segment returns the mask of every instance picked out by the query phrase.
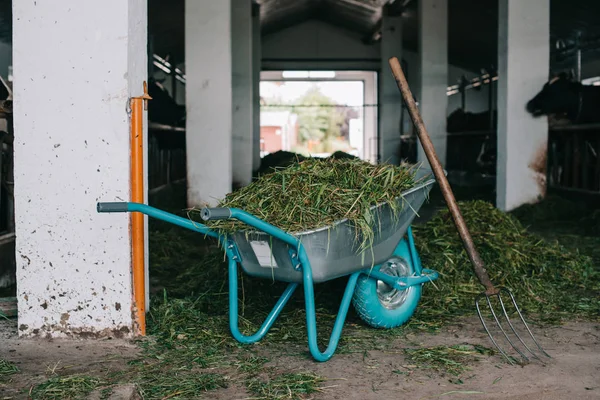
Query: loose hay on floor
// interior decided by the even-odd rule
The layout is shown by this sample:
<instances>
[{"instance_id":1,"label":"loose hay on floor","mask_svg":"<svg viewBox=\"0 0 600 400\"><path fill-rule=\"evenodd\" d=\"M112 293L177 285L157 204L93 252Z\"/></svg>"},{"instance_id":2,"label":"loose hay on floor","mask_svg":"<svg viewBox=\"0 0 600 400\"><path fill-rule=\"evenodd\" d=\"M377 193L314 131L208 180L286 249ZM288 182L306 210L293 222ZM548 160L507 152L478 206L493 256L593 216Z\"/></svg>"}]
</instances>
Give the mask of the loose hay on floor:
<instances>
[{"instance_id":1,"label":"loose hay on floor","mask_svg":"<svg viewBox=\"0 0 600 400\"><path fill-rule=\"evenodd\" d=\"M85 395L89 394L101 384L101 380L95 377L84 375L73 375L62 377L56 376L49 379L45 382L34 387L31 392L32 399L47 400L56 400L80 398Z\"/></svg>"},{"instance_id":2,"label":"loose hay on floor","mask_svg":"<svg viewBox=\"0 0 600 400\"><path fill-rule=\"evenodd\" d=\"M459 344L461 345L427 347L412 349L404 349L404 353L408 356L409 361L415 364L420 368L429 369L458 376L464 372L471 369L468 364L478 361L482 356L496 353L492 349L480 346L476 346L467 344Z\"/></svg>"},{"instance_id":3,"label":"loose hay on floor","mask_svg":"<svg viewBox=\"0 0 600 400\"><path fill-rule=\"evenodd\" d=\"M527 231L515 217L497 209L487 202L480 201L460 202L459 206L493 283L507 287L512 290L521 309L529 313L537 314L546 321L575 317L598 318L600 307L600 282L598 270L594 268L591 258L576 251L567 249L556 242L547 242L540 237ZM448 210L443 210L424 225L415 228L416 241L424 267L440 271L440 278L436 282L438 289L426 284L423 298L413 322L419 321L436 325L455 316L474 312L473 298L484 289L476 278Z\"/></svg>"},{"instance_id":4,"label":"loose hay on floor","mask_svg":"<svg viewBox=\"0 0 600 400\"><path fill-rule=\"evenodd\" d=\"M10 376L19 372L19 368L14 364L6 360L2 359L0 359L0 382L4 379L8 378Z\"/></svg>"},{"instance_id":5,"label":"loose hay on floor","mask_svg":"<svg viewBox=\"0 0 600 400\"><path fill-rule=\"evenodd\" d=\"M146 399L189 398L228 386L234 381L244 385L253 396L300 398L319 388L323 379L317 376L301 376L292 371L274 370L267 366L270 354L307 357L306 317L302 290L296 292L265 339L254 346L242 346L232 338L228 328L227 273L222 251L198 234L173 226L152 221L150 278L159 278L168 295L154 296L148 318L148 333L151 339L143 343L143 356L131 365L131 370L102 384L136 383ZM504 214L485 202L461 202L460 206L479 250L487 264L494 283L506 285L515 292L520 305L529 313L540 313L539 317L551 322L577 317L598 318L599 280L588 257L554 243L548 243L527 231L513 216ZM461 242L447 211L443 211L428 223L414 230L423 266L439 270L442 276L433 285L427 284L416 313L406 326L390 330L377 330L366 326L351 310L336 354L387 348L387 340L414 329L440 328L461 315L474 315L473 297L483 289L474 276ZM240 272L240 329L247 334L252 333L260 326L286 284L248 277ZM461 373L478 351L464 355L464 348L421 348L408 353L416 364L451 373ZM345 279L339 279L315 287L319 341L322 346L330 333L341 300Z\"/></svg>"}]
</instances>

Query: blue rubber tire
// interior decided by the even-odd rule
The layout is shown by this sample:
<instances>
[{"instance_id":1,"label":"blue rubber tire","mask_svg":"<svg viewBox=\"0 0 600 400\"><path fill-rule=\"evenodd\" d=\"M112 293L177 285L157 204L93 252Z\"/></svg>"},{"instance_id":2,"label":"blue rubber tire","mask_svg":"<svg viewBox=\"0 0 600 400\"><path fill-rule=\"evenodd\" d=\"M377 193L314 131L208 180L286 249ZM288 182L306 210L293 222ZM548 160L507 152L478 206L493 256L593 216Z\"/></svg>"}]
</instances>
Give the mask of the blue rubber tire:
<instances>
[{"instance_id":1,"label":"blue rubber tire","mask_svg":"<svg viewBox=\"0 0 600 400\"><path fill-rule=\"evenodd\" d=\"M407 291L406 297L403 302L392 309L384 306L381 301L377 293L377 280L366 276L365 274L361 274L358 280L352 299L352 303L359 317L369 325L376 328L384 328L388 329L400 326L410 319L414 313L421 297L422 289L422 285L411 286ZM409 269L411 274L415 272L415 268L412 261L408 243L405 239L402 239L394 252L392 257L402 258ZM379 271L383 265L377 265L374 268Z\"/></svg>"}]
</instances>

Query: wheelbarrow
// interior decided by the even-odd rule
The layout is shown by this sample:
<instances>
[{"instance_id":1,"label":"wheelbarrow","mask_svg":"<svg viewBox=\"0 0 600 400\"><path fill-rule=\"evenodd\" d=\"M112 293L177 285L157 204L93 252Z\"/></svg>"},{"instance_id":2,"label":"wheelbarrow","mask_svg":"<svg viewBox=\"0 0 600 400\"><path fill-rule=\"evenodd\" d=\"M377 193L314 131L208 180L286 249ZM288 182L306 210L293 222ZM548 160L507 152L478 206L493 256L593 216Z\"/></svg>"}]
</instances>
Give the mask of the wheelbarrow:
<instances>
[{"instance_id":1,"label":"wheelbarrow","mask_svg":"<svg viewBox=\"0 0 600 400\"><path fill-rule=\"evenodd\" d=\"M374 235L370 249L359 251L356 228L346 219L318 229L295 233L288 233L242 210L234 208L203 208L200 215L204 221L238 219L250 228L226 236L205 225L144 204L131 202L97 202L97 211L102 213L137 212L218 239L228 258L229 300L229 322L231 333L237 341L247 344L257 342L265 336L299 285L303 285L305 301L308 347L315 360L323 362L329 360L336 350L351 301L360 318L373 328L393 328L401 325L411 318L421 297L422 285L438 278L438 272L422 267L411 230L411 224L435 182L430 170L419 168L415 174L419 184L401 194L396 200L403 207L395 216L389 202L373 206ZM238 324L238 265L250 276L287 282L286 288L258 331L252 335L245 335L240 332ZM345 276L349 276L327 348L322 353L317 343L317 328L315 310L314 285Z\"/></svg>"}]
</instances>

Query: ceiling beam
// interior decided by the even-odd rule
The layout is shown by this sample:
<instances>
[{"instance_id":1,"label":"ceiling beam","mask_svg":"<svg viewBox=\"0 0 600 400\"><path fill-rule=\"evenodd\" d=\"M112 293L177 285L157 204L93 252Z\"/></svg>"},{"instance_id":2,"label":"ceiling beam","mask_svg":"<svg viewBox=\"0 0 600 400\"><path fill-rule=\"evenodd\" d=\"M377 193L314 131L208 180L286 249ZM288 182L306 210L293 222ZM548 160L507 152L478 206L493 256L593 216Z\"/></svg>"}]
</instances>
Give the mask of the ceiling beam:
<instances>
[{"instance_id":1,"label":"ceiling beam","mask_svg":"<svg viewBox=\"0 0 600 400\"><path fill-rule=\"evenodd\" d=\"M379 41L381 37L381 33L384 15L389 16L397 16L401 15L407 9L410 4L412 0L389 0L382 8L382 15L376 23L372 31L364 37L362 41L368 45L373 44Z\"/></svg>"}]
</instances>

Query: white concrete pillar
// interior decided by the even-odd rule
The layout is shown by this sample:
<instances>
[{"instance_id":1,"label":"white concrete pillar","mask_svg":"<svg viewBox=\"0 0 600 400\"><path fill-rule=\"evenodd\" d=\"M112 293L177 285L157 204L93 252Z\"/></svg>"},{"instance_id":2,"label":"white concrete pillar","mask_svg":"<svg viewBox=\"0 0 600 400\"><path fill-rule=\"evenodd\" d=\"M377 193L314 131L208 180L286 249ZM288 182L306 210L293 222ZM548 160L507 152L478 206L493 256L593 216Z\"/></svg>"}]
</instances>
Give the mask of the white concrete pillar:
<instances>
[{"instance_id":1,"label":"white concrete pillar","mask_svg":"<svg viewBox=\"0 0 600 400\"><path fill-rule=\"evenodd\" d=\"M389 162L387 163L398 164L399 160L400 135L402 134L400 127L400 123L402 107L402 97L389 65L389 58L396 57L400 60L402 59L402 19L401 15L391 14L389 9L386 5L383 10L381 45L380 95L379 107L380 119L379 142L379 158L382 163Z\"/></svg>"},{"instance_id":2,"label":"white concrete pillar","mask_svg":"<svg viewBox=\"0 0 600 400\"><path fill-rule=\"evenodd\" d=\"M260 13L260 4L252 3L252 33L253 37L252 46L253 59L252 70L252 77L253 102L252 106L253 122L253 155L252 170L255 171L260 167L261 158L260 157L260 75L262 67L261 36Z\"/></svg>"},{"instance_id":3,"label":"white concrete pillar","mask_svg":"<svg viewBox=\"0 0 600 400\"><path fill-rule=\"evenodd\" d=\"M130 96L140 96L143 91L143 81L147 79L147 6L144 0L109 0L95 3L76 0L64 0L60 2L23 1L13 2L14 122L15 127L14 158L17 281L19 310L19 335L60 337L84 334L130 336L132 332L132 296L131 249L128 214L99 214L96 210L96 201L127 201L130 197L130 120L126 108Z\"/></svg>"},{"instance_id":4,"label":"white concrete pillar","mask_svg":"<svg viewBox=\"0 0 600 400\"><path fill-rule=\"evenodd\" d=\"M187 112L186 134L188 201L188 206L214 205L230 191L232 186L232 82L231 29L231 1L197 0L186 0L185 5L186 100Z\"/></svg>"},{"instance_id":5,"label":"white concrete pillar","mask_svg":"<svg viewBox=\"0 0 600 400\"><path fill-rule=\"evenodd\" d=\"M253 37L253 28L252 5L251 0L231 0L232 23L231 27L232 43L232 59L233 121L233 155L232 164L234 184L245 185L251 183L252 175L254 142L253 87L253 53L252 49Z\"/></svg>"},{"instance_id":6,"label":"white concrete pillar","mask_svg":"<svg viewBox=\"0 0 600 400\"><path fill-rule=\"evenodd\" d=\"M498 64L498 118L497 205L499 209L508 211L526 203L535 202L539 196L544 196L546 189L546 160L548 127L546 118L534 118L526 112L525 106L527 101L534 96L549 78L549 46L550 0L523 1L519 0L499 0Z\"/></svg>"},{"instance_id":7,"label":"white concrete pillar","mask_svg":"<svg viewBox=\"0 0 600 400\"><path fill-rule=\"evenodd\" d=\"M376 82L376 74L373 72L363 73L364 85L364 102L370 106L364 107L363 154L364 159L372 163L377 163L377 122L378 108L372 105L377 104L377 96L378 90Z\"/></svg>"},{"instance_id":8,"label":"white concrete pillar","mask_svg":"<svg viewBox=\"0 0 600 400\"><path fill-rule=\"evenodd\" d=\"M421 115L438 157L443 166L445 165L447 136L446 129L447 106L448 102L446 93L448 84L448 7L447 0L418 0L419 35L419 61L420 65L419 84L419 107ZM426 168L431 168L419 140L417 160Z\"/></svg>"}]
</instances>

